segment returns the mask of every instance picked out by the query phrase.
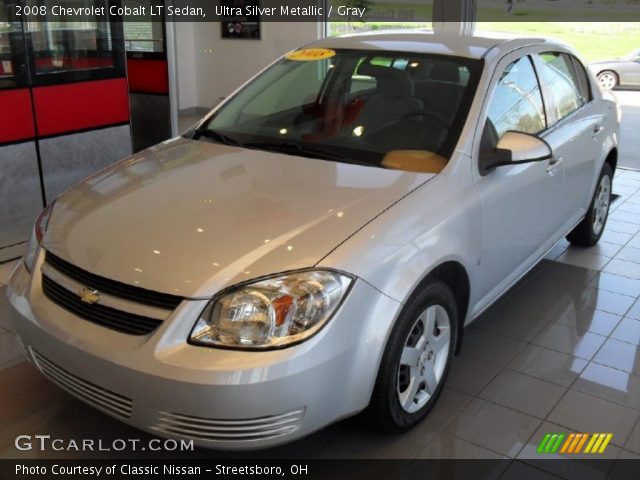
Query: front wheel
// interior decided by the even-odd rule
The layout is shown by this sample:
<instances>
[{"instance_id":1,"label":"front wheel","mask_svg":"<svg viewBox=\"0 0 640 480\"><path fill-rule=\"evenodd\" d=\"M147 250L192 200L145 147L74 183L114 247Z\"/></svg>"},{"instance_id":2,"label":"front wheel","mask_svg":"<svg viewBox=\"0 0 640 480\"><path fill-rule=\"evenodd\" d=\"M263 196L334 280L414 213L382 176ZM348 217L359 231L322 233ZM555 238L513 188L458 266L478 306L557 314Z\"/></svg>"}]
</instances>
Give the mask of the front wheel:
<instances>
[{"instance_id":1,"label":"front wheel","mask_svg":"<svg viewBox=\"0 0 640 480\"><path fill-rule=\"evenodd\" d=\"M371 401L366 413L368 420L375 428L389 432L400 432L413 427L425 417L434 405L443 387L453 355L458 322L455 298L449 287L440 281L435 280L428 283L409 300L392 331L383 356Z\"/></svg>"},{"instance_id":2,"label":"front wheel","mask_svg":"<svg viewBox=\"0 0 640 480\"><path fill-rule=\"evenodd\" d=\"M595 245L601 237L605 227L608 216L611 199L613 173L610 165L605 163L600 174L596 188L588 211L585 217L566 237L569 242L575 245L587 247Z\"/></svg>"}]
</instances>

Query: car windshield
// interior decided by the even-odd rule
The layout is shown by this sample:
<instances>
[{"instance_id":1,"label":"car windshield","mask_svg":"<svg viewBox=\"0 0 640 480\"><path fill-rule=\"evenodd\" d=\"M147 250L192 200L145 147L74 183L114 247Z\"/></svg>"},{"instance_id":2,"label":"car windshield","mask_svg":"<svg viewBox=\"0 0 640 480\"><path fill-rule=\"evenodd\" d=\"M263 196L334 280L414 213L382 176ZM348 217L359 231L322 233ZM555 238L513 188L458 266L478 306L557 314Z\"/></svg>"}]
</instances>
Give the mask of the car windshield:
<instances>
[{"instance_id":1,"label":"car windshield","mask_svg":"<svg viewBox=\"0 0 640 480\"><path fill-rule=\"evenodd\" d=\"M353 50L334 50L313 48L294 51L265 71L231 98L198 128L189 134L193 138L251 148L343 162L409 170L441 169L452 154L467 116L482 68L482 61L458 57L400 52Z\"/></svg>"}]
</instances>

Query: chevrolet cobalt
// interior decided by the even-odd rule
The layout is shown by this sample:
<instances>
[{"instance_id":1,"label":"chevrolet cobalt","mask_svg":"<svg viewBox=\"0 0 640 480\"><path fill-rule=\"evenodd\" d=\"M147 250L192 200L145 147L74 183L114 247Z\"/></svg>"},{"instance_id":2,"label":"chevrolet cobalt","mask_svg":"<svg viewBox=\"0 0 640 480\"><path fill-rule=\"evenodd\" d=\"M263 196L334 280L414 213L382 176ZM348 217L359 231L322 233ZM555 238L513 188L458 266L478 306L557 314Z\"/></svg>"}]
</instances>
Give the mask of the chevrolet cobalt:
<instances>
[{"instance_id":1,"label":"chevrolet cobalt","mask_svg":"<svg viewBox=\"0 0 640 480\"><path fill-rule=\"evenodd\" d=\"M214 109L188 133L134 155L82 181L51 203L36 221L25 256L11 277L7 296L19 314L17 332L27 357L53 382L102 411L132 425L163 436L194 439L198 445L227 449L263 448L297 439L340 419L361 412L375 427L400 432L418 424L434 406L462 340L464 329L530 269L565 235L573 245L594 246L605 229L617 156L618 109L572 49L540 39L503 40L445 34L367 34L327 39L285 54Z\"/></svg>"}]
</instances>

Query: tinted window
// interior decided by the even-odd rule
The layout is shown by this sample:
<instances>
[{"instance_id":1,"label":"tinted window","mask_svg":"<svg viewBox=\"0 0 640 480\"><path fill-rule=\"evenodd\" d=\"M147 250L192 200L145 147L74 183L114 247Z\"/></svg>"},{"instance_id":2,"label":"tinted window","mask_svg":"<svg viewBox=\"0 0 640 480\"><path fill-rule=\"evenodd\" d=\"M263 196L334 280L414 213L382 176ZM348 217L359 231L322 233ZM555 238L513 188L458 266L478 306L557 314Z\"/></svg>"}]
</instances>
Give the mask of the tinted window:
<instances>
[{"instance_id":1,"label":"tinted window","mask_svg":"<svg viewBox=\"0 0 640 480\"><path fill-rule=\"evenodd\" d=\"M576 73L570 55L555 52L557 53L546 53L540 54L541 64L541 79L546 83L551 98L548 107L552 117L550 124L557 122L577 109L586 102L583 92L577 79Z\"/></svg>"},{"instance_id":2,"label":"tinted window","mask_svg":"<svg viewBox=\"0 0 640 480\"><path fill-rule=\"evenodd\" d=\"M497 85L488 110L488 118L494 125L499 139L509 130L527 133L538 133L546 128L545 115L540 88L533 66L528 56L522 58L511 64L505 69Z\"/></svg>"}]
</instances>

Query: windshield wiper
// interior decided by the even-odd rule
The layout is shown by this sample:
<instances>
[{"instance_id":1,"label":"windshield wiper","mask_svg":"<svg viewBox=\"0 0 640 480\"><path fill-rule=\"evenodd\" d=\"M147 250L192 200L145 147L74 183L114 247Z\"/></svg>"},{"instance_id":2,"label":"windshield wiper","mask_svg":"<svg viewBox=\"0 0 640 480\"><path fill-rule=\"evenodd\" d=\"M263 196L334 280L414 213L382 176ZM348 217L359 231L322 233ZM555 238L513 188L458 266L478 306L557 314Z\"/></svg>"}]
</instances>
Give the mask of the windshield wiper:
<instances>
[{"instance_id":1,"label":"windshield wiper","mask_svg":"<svg viewBox=\"0 0 640 480\"><path fill-rule=\"evenodd\" d=\"M221 143L226 145L237 146L243 145L238 141L229 136L224 134L217 131L206 128L198 128L193 131L192 138L196 140L202 137L206 138L215 142Z\"/></svg>"},{"instance_id":2,"label":"windshield wiper","mask_svg":"<svg viewBox=\"0 0 640 480\"><path fill-rule=\"evenodd\" d=\"M311 145L284 142L267 141L263 142L252 142L243 144L242 147L249 148L260 149L293 155L304 156L314 158L338 161L351 162L351 160L339 154L335 151Z\"/></svg>"}]
</instances>

